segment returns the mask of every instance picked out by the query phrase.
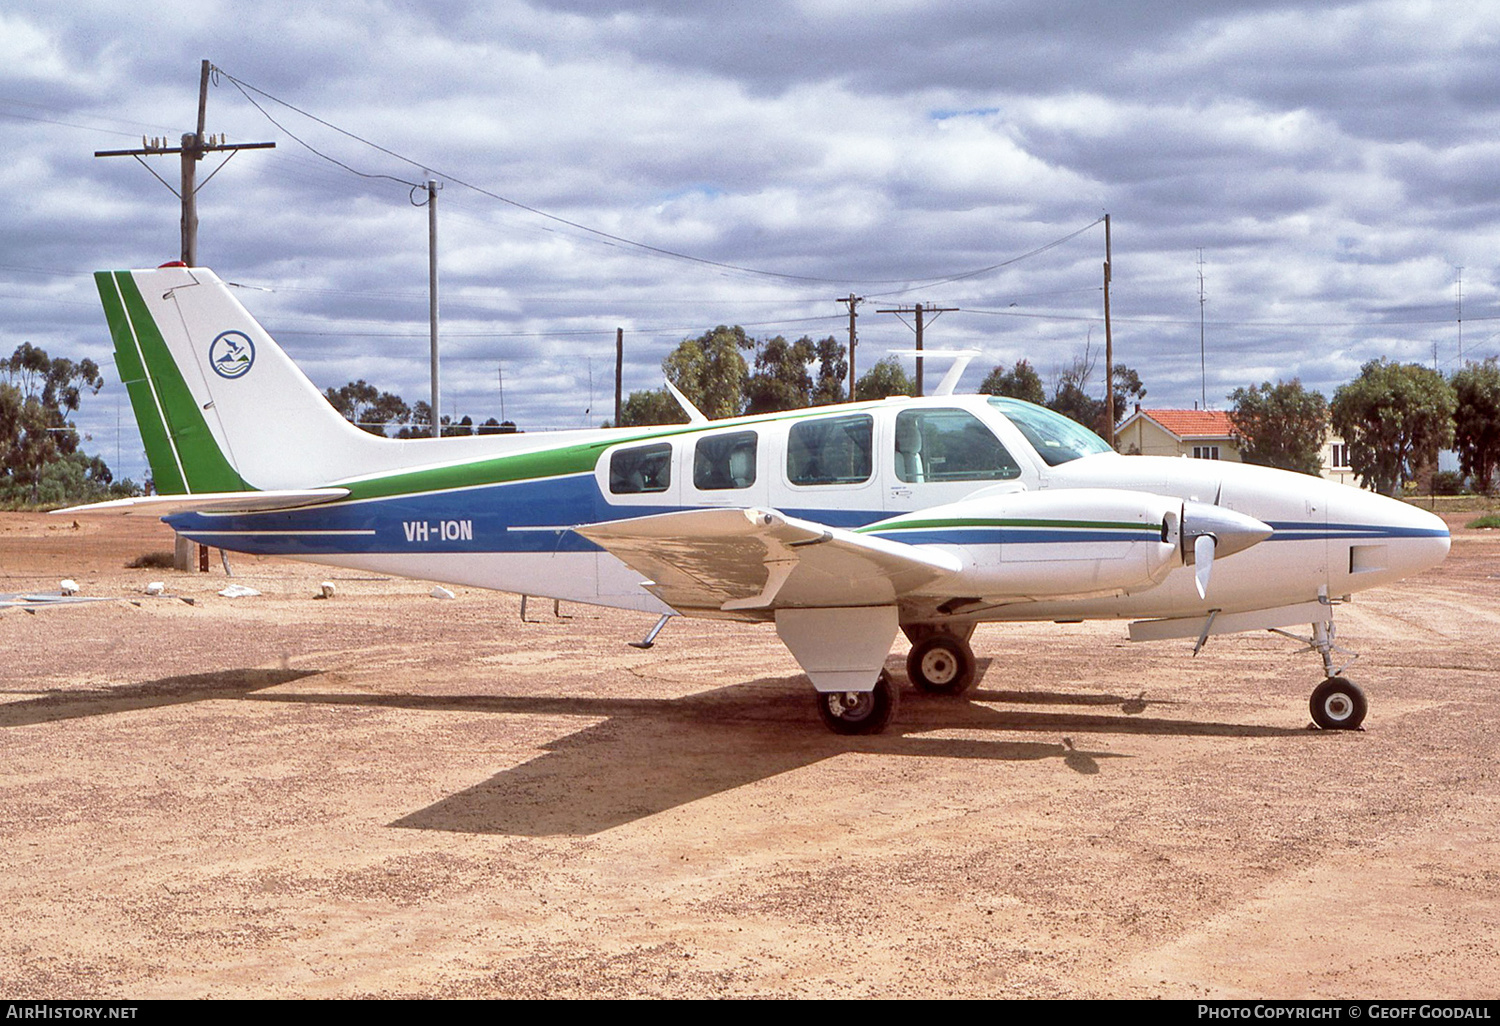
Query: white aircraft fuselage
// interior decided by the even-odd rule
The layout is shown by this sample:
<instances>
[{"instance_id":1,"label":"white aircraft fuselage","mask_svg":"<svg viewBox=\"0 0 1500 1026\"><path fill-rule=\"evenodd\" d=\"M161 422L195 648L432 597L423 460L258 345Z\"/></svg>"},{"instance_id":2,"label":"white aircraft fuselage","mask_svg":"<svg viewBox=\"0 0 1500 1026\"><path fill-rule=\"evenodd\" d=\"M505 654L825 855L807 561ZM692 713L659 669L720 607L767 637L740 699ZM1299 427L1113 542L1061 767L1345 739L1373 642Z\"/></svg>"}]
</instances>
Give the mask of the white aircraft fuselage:
<instances>
[{"instance_id":1,"label":"white aircraft fuselage","mask_svg":"<svg viewBox=\"0 0 1500 1026\"><path fill-rule=\"evenodd\" d=\"M210 271L172 267L97 275L125 380L162 496L99 505L99 511L156 512L186 537L221 548L655 613L772 621L817 688L825 722L844 733L882 729L896 700L881 668L898 627L915 643L908 672L928 690L964 690L973 674L968 638L979 621L1130 619L1135 638L1189 637L1310 622L1331 679L1331 606L1357 591L1394 582L1443 560L1449 535L1441 519L1407 504L1316 477L1230 462L1121 455L1061 415L1014 399L969 395L898 398L712 421L689 409L690 424L416 440L378 438L348 425ZM1329 725L1358 724L1364 700L1340 686L1327 704Z\"/></svg>"}]
</instances>

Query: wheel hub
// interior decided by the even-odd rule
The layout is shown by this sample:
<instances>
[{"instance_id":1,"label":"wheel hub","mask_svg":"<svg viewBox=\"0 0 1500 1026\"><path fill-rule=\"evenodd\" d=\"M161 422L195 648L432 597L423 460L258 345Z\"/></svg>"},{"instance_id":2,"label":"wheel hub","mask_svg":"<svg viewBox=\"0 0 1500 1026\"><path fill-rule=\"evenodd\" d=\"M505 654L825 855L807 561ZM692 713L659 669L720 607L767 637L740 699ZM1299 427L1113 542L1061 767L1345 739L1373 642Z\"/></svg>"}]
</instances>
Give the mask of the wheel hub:
<instances>
[{"instance_id":1,"label":"wheel hub","mask_svg":"<svg viewBox=\"0 0 1500 1026\"><path fill-rule=\"evenodd\" d=\"M872 692L843 692L827 695L828 706L833 715L841 719L856 720L868 715L873 703Z\"/></svg>"},{"instance_id":2,"label":"wheel hub","mask_svg":"<svg viewBox=\"0 0 1500 1026\"><path fill-rule=\"evenodd\" d=\"M949 684L955 679L958 671L958 664L949 653L936 649L924 655L921 662L922 671L927 680L935 685L942 686Z\"/></svg>"},{"instance_id":3,"label":"wheel hub","mask_svg":"<svg viewBox=\"0 0 1500 1026\"><path fill-rule=\"evenodd\" d=\"M1330 718L1336 720L1343 720L1349 717L1353 710L1353 704L1348 696L1340 694L1329 695L1325 700L1324 705L1325 711Z\"/></svg>"}]
</instances>

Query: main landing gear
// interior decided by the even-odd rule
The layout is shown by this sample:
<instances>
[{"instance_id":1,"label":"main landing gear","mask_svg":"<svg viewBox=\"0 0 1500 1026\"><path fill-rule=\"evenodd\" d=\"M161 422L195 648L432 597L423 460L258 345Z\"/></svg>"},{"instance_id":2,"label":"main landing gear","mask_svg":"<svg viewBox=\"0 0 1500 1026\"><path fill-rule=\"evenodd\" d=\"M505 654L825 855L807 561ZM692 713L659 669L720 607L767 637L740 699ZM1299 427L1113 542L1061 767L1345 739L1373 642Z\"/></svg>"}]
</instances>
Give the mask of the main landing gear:
<instances>
[{"instance_id":1,"label":"main landing gear","mask_svg":"<svg viewBox=\"0 0 1500 1026\"><path fill-rule=\"evenodd\" d=\"M975 681L976 659L966 638L943 632L930 634L914 643L909 653L906 665L908 677L919 689L933 694L958 695L970 689Z\"/></svg>"},{"instance_id":2,"label":"main landing gear","mask_svg":"<svg viewBox=\"0 0 1500 1026\"><path fill-rule=\"evenodd\" d=\"M867 735L881 733L894 717L899 706L899 689L886 670L881 670L873 690L860 692L820 692L816 695L818 710L825 725L836 733L844 735Z\"/></svg>"},{"instance_id":3,"label":"main landing gear","mask_svg":"<svg viewBox=\"0 0 1500 1026\"><path fill-rule=\"evenodd\" d=\"M1368 711L1368 704L1362 689L1341 674L1353 662L1354 654L1335 642L1336 629L1332 619L1324 622L1311 624L1312 638L1300 637L1278 628L1272 628L1273 632L1306 643L1308 647L1302 651L1317 651L1322 658L1326 679L1314 689L1309 702L1312 719L1319 728L1329 730L1355 730L1360 728ZM1352 657L1342 666L1336 667L1332 658L1335 651Z\"/></svg>"}]
</instances>

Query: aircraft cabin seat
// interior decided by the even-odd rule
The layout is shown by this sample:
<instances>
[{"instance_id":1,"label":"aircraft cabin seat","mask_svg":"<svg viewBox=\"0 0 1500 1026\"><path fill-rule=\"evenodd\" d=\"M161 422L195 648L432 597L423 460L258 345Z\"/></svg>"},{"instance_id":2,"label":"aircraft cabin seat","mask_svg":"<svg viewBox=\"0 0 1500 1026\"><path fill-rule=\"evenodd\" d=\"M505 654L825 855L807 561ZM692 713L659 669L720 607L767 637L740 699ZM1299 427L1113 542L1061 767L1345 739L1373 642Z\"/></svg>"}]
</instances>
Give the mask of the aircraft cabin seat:
<instances>
[{"instance_id":1,"label":"aircraft cabin seat","mask_svg":"<svg viewBox=\"0 0 1500 1026\"><path fill-rule=\"evenodd\" d=\"M922 458L922 440L920 427L915 418L898 419L896 429L896 460L898 476L904 482L925 482L925 471Z\"/></svg>"}]
</instances>

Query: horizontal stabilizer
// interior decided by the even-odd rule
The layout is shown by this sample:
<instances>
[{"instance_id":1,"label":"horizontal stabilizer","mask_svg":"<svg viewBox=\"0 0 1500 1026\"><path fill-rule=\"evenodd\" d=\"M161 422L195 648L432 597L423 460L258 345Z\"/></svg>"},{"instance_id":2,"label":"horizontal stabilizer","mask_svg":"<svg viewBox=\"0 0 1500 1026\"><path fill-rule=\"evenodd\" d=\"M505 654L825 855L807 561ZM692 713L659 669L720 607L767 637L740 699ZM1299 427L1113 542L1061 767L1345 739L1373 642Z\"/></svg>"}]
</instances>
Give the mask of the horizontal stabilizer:
<instances>
[{"instance_id":1,"label":"horizontal stabilizer","mask_svg":"<svg viewBox=\"0 0 1500 1026\"><path fill-rule=\"evenodd\" d=\"M186 512L210 513L217 512L260 512L288 509L332 501L347 496L350 490L343 488L317 488L296 490L246 491L149 496L114 500L52 511L54 515L90 516L95 515L138 516L145 515L160 517Z\"/></svg>"},{"instance_id":2,"label":"horizontal stabilizer","mask_svg":"<svg viewBox=\"0 0 1500 1026\"><path fill-rule=\"evenodd\" d=\"M884 604L962 569L961 560L947 552L863 535L791 517L769 509L735 508L684 511L582 526L575 529L649 579L647 588L678 611L745 613L758 610L763 617L776 608L848 607Z\"/></svg>"}]
</instances>

